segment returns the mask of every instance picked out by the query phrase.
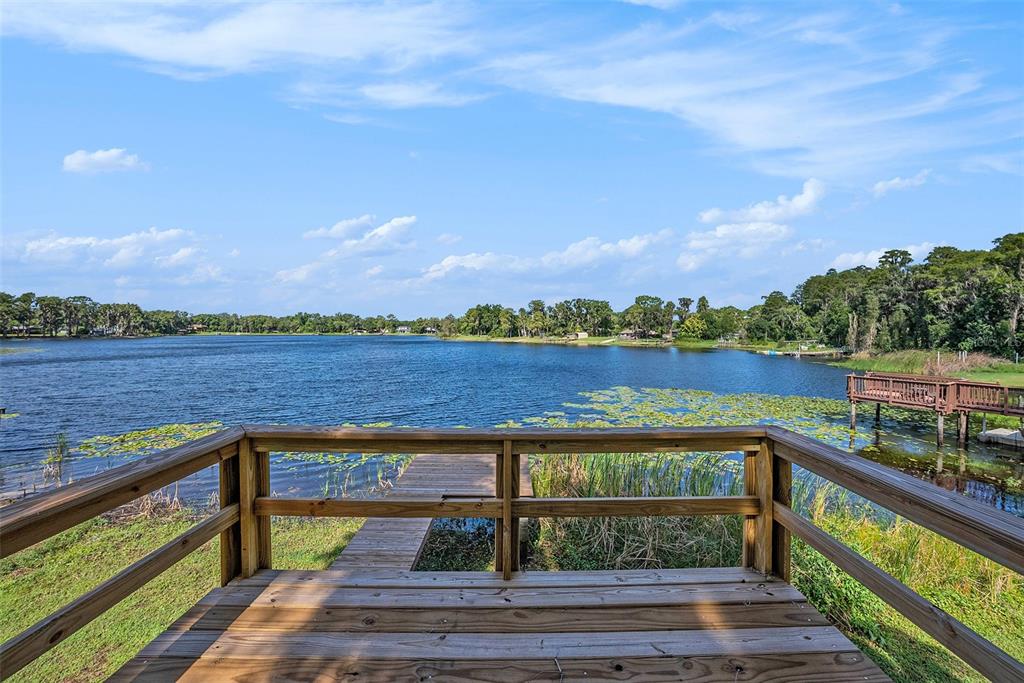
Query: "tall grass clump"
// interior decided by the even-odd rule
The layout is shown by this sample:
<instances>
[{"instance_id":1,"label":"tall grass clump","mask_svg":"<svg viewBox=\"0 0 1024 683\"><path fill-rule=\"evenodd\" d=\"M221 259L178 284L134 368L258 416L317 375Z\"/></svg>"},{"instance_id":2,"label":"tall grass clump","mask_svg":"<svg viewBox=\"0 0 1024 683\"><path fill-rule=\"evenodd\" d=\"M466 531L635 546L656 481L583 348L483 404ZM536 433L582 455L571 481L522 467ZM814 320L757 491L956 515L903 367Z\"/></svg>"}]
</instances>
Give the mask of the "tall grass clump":
<instances>
[{"instance_id":1,"label":"tall grass clump","mask_svg":"<svg viewBox=\"0 0 1024 683\"><path fill-rule=\"evenodd\" d=\"M546 518L539 521L535 554L529 562L534 567L563 570L605 568L611 569L714 566L726 566L739 564L741 520L737 517L707 516L703 517L636 517ZM739 495L743 486L739 462L717 453L663 454L572 454L535 457L531 462L532 483L535 495L557 497L641 497Z\"/></svg>"}]
</instances>

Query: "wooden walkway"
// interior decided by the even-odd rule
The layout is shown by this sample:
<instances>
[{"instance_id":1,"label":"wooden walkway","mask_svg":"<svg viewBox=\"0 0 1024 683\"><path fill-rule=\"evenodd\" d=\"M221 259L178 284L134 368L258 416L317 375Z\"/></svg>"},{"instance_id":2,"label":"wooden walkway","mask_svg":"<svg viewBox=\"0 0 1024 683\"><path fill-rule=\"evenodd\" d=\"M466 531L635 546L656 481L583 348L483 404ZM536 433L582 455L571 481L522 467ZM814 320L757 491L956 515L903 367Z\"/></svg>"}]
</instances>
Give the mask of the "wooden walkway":
<instances>
[{"instance_id":1,"label":"wooden walkway","mask_svg":"<svg viewBox=\"0 0 1024 683\"><path fill-rule=\"evenodd\" d=\"M788 584L740 567L685 570L517 573L510 582L491 572L414 572L394 569L303 571L263 570L213 591L113 677L115 681L217 680L332 681L424 680L461 681L695 680L706 681L888 681L879 669Z\"/></svg>"},{"instance_id":2,"label":"wooden walkway","mask_svg":"<svg viewBox=\"0 0 1024 683\"><path fill-rule=\"evenodd\" d=\"M388 495L429 500L490 496L495 494L495 456L489 454L452 456L448 455L425 454L416 456L400 476ZM366 521L331 566L332 569L379 568L412 569L418 559L431 525L432 519L404 518L371 518ZM527 457L521 460L520 484L521 496L532 496Z\"/></svg>"}]
</instances>

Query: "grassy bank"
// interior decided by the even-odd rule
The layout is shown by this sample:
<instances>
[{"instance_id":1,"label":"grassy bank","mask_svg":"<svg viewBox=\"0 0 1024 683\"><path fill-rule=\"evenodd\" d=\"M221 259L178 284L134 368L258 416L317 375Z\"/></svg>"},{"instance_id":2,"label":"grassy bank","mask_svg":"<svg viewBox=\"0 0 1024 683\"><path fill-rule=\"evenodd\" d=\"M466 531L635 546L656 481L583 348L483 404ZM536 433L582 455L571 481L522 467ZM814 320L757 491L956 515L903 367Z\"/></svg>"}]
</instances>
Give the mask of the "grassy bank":
<instances>
[{"instance_id":1,"label":"grassy bank","mask_svg":"<svg viewBox=\"0 0 1024 683\"><path fill-rule=\"evenodd\" d=\"M6 640L89 590L149 552L184 532L196 522L196 515L188 511L168 510L155 513L117 518L97 518L73 528L31 548L0 561L0 639ZM215 538L21 671L10 681L96 681L109 676L219 583L219 542ZM309 520L301 518L275 518L272 527L275 568L325 569L361 525L361 520Z\"/></svg>"},{"instance_id":2,"label":"grassy bank","mask_svg":"<svg viewBox=\"0 0 1024 683\"><path fill-rule=\"evenodd\" d=\"M1024 387L1024 365L981 354L968 354L966 361L959 361L954 351L907 350L874 355L861 354L832 364L859 371L891 372L948 376L1002 384L1017 387Z\"/></svg>"}]
</instances>

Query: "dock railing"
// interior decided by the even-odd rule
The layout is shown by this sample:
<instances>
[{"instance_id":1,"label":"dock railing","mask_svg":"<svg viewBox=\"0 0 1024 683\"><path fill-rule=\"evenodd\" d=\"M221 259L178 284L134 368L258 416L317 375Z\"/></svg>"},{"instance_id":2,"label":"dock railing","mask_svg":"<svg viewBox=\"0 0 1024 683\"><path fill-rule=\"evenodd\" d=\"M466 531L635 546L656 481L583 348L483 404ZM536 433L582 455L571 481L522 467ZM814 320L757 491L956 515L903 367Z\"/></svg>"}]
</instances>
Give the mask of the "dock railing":
<instances>
[{"instance_id":1,"label":"dock railing","mask_svg":"<svg viewBox=\"0 0 1024 683\"><path fill-rule=\"evenodd\" d=\"M1024 680L1024 665L794 511L790 505L794 465L809 471L1024 575L1024 520L793 432L773 426L687 428L683 429L477 430L346 429L330 427L249 425L230 429L0 508L0 557L5 557L216 463L220 472L220 509L189 530L0 646L0 671L7 678L219 534L222 584L272 566L271 516L491 518L496 521L496 568L506 580L519 570L518 518L565 517L743 515L743 564L766 574L789 580L791 535L802 539L978 671L993 680ZM282 451L383 453L495 454L495 496L446 498L441 501L392 497L371 499L271 497L270 454ZM743 452L745 493L737 496L615 498L522 498L518 489L519 459L537 454L681 452L686 451Z\"/></svg>"}]
</instances>

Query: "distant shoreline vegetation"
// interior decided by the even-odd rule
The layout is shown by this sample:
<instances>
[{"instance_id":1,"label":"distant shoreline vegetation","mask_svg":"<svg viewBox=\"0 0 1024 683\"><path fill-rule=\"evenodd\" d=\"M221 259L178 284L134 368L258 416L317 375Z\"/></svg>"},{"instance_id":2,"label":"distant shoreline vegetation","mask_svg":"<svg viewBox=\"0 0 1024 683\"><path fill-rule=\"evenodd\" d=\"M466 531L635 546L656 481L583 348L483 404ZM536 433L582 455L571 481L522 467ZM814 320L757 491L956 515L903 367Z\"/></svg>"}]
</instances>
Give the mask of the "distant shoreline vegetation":
<instances>
[{"instance_id":1,"label":"distant shoreline vegetation","mask_svg":"<svg viewBox=\"0 0 1024 683\"><path fill-rule=\"evenodd\" d=\"M917 265L907 250L886 250L875 267L863 266L811 276L787 295L777 290L761 297L763 302L744 310L733 306L713 308L706 296L668 298L641 294L625 310L617 311L605 300L578 298L549 304L537 298L517 309L497 304L476 304L460 316L423 317L405 321L392 314L364 316L348 313L325 314L301 312L288 316L218 314L165 310L146 311L134 303L98 303L85 296L62 297L0 293L0 333L4 337L129 337L186 334L435 334L443 338L511 340L540 343L712 346L716 340L741 348L753 346L791 350L840 349L849 353L882 353L911 349L950 349L1013 358L1024 352L1024 333L1019 325L1024 309L1024 232L999 237L991 250L962 250L948 246L936 247Z\"/></svg>"}]
</instances>

